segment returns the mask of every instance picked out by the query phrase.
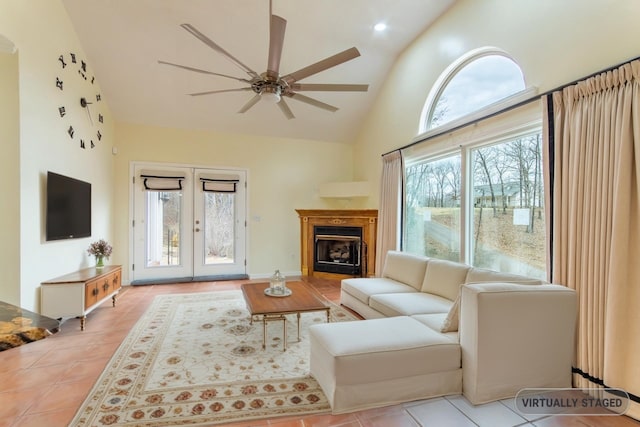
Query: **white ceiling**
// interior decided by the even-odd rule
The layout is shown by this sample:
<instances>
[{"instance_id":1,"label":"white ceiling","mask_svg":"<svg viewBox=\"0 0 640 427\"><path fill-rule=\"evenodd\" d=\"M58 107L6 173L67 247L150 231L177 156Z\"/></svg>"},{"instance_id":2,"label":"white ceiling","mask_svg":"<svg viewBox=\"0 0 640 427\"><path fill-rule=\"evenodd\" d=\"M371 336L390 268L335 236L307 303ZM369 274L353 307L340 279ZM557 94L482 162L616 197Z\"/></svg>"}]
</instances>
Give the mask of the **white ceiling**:
<instances>
[{"instance_id":1,"label":"white ceiling","mask_svg":"<svg viewBox=\"0 0 640 427\"><path fill-rule=\"evenodd\" d=\"M230 79L197 73L158 64L162 60L243 78L248 76L221 54L217 53L179 26L188 22L259 74L266 70L269 36L269 0L62 0L65 6L102 90L103 97L108 103L116 121L177 128L212 129L217 131L340 142L349 142L354 139L395 58L456 0L272 0L273 13L287 19L287 25L280 70L282 74L287 74L354 46L361 52L360 57L304 79L300 83L346 83L369 84L369 92L307 92L303 94L340 108L334 113L286 98L296 118L288 121L278 107L261 101L243 115L236 112L254 95L250 92L228 93L189 97L188 93L243 87L242 83ZM372 27L379 22L387 23L388 29L383 33L376 33Z\"/></svg>"}]
</instances>

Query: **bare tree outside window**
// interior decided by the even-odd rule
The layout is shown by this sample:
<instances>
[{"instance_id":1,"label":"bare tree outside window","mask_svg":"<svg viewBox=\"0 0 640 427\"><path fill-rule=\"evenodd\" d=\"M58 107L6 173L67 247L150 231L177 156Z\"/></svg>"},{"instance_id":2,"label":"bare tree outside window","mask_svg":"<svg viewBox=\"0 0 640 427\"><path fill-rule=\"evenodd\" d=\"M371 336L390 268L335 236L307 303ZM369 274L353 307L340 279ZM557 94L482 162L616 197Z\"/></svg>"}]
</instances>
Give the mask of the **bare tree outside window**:
<instances>
[{"instance_id":1,"label":"bare tree outside window","mask_svg":"<svg viewBox=\"0 0 640 427\"><path fill-rule=\"evenodd\" d=\"M472 263L476 266L524 274L531 276L545 278L545 262L543 198L541 167L541 133L534 133L508 142L472 150L474 199ZM488 215L483 211L490 209L492 214ZM497 213L500 206L501 214Z\"/></svg>"},{"instance_id":2,"label":"bare tree outside window","mask_svg":"<svg viewBox=\"0 0 640 427\"><path fill-rule=\"evenodd\" d=\"M205 264L230 263L234 261L235 214L235 193L222 193L213 192L204 194L205 200L205 214L204 218L205 224L205 252Z\"/></svg>"},{"instance_id":3,"label":"bare tree outside window","mask_svg":"<svg viewBox=\"0 0 640 427\"><path fill-rule=\"evenodd\" d=\"M149 217L146 226L146 239L147 243L146 254L147 266L171 266L180 265L182 246L180 229L182 210L182 197L181 192L175 191L148 191L146 195L147 197L147 208L149 212Z\"/></svg>"},{"instance_id":4,"label":"bare tree outside window","mask_svg":"<svg viewBox=\"0 0 640 427\"><path fill-rule=\"evenodd\" d=\"M544 196L543 192L541 154L541 133L534 133L503 143L484 146L470 150L469 172L471 176L468 201L470 223L467 231L470 237L471 257L467 262L475 266L541 278L545 278ZM460 243L464 231L460 222L460 208L464 195L461 190L464 172L461 168L461 153L447 157L410 164L406 167L406 204L403 249L410 252L443 259L462 260L464 254L460 254Z\"/></svg>"},{"instance_id":5,"label":"bare tree outside window","mask_svg":"<svg viewBox=\"0 0 640 427\"><path fill-rule=\"evenodd\" d=\"M459 242L460 226L460 191L461 185L460 154L445 158L416 164L407 168L406 173L406 185L407 207L405 233L406 249L411 252L423 254L432 257L460 261L460 246Z\"/></svg>"}]
</instances>

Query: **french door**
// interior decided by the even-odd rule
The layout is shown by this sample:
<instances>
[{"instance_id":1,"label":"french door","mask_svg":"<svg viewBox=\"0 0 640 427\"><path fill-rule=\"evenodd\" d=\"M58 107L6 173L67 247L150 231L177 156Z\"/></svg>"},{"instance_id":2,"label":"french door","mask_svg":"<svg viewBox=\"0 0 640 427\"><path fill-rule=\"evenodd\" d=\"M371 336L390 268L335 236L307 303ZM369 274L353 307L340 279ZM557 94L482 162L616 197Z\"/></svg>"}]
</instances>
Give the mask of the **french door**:
<instances>
[{"instance_id":1,"label":"french door","mask_svg":"<svg viewBox=\"0 0 640 427\"><path fill-rule=\"evenodd\" d=\"M245 248L246 200L246 172L241 170L229 170L182 167L148 164L138 164L134 166L133 229L133 266L131 274L133 283L173 280L203 279L246 274Z\"/></svg>"}]
</instances>

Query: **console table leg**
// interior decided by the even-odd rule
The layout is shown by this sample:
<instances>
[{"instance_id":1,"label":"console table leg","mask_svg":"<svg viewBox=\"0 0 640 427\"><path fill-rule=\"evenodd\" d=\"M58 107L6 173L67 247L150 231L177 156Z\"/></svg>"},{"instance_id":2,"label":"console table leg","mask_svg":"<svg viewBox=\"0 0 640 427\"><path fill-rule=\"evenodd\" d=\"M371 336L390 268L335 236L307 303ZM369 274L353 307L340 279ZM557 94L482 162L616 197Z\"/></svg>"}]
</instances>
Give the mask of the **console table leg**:
<instances>
[{"instance_id":1,"label":"console table leg","mask_svg":"<svg viewBox=\"0 0 640 427\"><path fill-rule=\"evenodd\" d=\"M114 307L116 306L117 294L114 294L112 297L112 306Z\"/></svg>"},{"instance_id":2,"label":"console table leg","mask_svg":"<svg viewBox=\"0 0 640 427\"><path fill-rule=\"evenodd\" d=\"M85 327L86 316L81 316L80 319L80 327L81 331L84 331Z\"/></svg>"}]
</instances>

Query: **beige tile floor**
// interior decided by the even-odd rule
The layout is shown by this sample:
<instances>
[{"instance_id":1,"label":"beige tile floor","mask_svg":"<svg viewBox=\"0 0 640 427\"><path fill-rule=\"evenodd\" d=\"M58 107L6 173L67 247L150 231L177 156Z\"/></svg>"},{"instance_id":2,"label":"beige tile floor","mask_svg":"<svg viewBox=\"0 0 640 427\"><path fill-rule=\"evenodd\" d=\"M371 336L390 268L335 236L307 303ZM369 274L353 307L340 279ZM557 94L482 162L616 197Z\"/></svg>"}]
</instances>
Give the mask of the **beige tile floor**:
<instances>
[{"instance_id":1,"label":"beige tile floor","mask_svg":"<svg viewBox=\"0 0 640 427\"><path fill-rule=\"evenodd\" d=\"M0 353L0 427L50 427L67 426L112 355L128 332L145 310L156 294L199 292L219 290L239 289L241 281L125 287L114 309L108 301L88 315L86 331L79 331L79 319L71 319L64 322L60 332L46 339ZM513 401L507 400L473 407L463 396L449 396L337 416L325 414L301 418L279 418L235 424L233 426L277 426L282 427L299 426L385 427L424 426L469 427L478 426L599 427L640 426L640 422L624 417L555 416L538 419L524 417L515 411ZM335 302L339 302L339 281L305 278L327 298Z\"/></svg>"}]
</instances>

